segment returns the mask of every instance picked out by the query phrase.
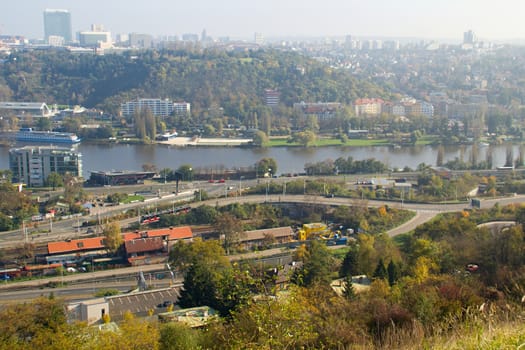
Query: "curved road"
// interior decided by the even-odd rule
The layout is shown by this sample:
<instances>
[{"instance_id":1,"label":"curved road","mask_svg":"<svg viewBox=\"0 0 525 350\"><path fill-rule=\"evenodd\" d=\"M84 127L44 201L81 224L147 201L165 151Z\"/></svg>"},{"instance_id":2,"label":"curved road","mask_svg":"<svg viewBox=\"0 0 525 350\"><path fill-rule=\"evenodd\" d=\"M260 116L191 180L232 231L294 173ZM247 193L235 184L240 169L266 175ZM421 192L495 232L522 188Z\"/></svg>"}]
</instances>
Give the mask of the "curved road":
<instances>
[{"instance_id":1,"label":"curved road","mask_svg":"<svg viewBox=\"0 0 525 350\"><path fill-rule=\"evenodd\" d=\"M412 220L388 232L392 236L410 231L419 225L431 219L441 212L454 212L462 210L468 207L468 203L456 204L426 204L372 200L361 200L353 198L327 198L322 196L302 195L273 195L258 195L216 198L205 201L191 203L192 208L203 204L212 205L223 205L240 202L260 203L265 202L282 202L315 203L326 205L365 205L373 207L378 207L384 205L416 211L416 215ZM142 202L100 208L96 208L92 211L92 215L52 222L40 223L39 230L50 230L51 225L51 233L41 233L24 235L23 230L17 230L0 233L0 248L16 246L24 242L26 238L35 242L44 242L79 237L82 233L76 227L80 221L93 220L98 220L102 222L107 218L133 208L140 208L146 212L159 205L173 204L174 206L181 202L192 200L194 196L192 189L177 195L170 193ZM219 196L226 192L228 187L233 187L241 185L236 181L228 181L224 184L213 184L201 183L194 187L203 188L209 193L215 193ZM488 208L497 203L504 205L512 203L520 203L525 201L525 195L481 200L481 208ZM124 226L132 222L138 220L137 217L121 221ZM243 183L247 186L255 184L254 180Z\"/></svg>"}]
</instances>

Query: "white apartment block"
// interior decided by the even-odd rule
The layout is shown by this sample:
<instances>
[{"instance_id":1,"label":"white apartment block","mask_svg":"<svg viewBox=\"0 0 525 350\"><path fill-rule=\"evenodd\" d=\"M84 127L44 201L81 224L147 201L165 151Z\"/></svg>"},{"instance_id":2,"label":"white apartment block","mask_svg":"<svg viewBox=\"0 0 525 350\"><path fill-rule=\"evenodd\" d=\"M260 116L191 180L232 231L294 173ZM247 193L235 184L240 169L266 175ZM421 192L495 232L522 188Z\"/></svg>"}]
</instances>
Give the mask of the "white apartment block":
<instances>
[{"instance_id":1,"label":"white apartment block","mask_svg":"<svg viewBox=\"0 0 525 350\"><path fill-rule=\"evenodd\" d=\"M173 104L174 108L174 114L177 115L190 115L191 109L190 103L184 102L176 102Z\"/></svg>"},{"instance_id":2,"label":"white apartment block","mask_svg":"<svg viewBox=\"0 0 525 350\"><path fill-rule=\"evenodd\" d=\"M131 116L137 111L143 109L147 109L151 111L153 115L162 117L166 117L174 113L175 109L175 104L171 100L167 99L137 99L139 100L123 103L121 106L121 112L123 116ZM185 107L189 109L189 104ZM183 108L181 105L179 108Z\"/></svg>"}]
</instances>

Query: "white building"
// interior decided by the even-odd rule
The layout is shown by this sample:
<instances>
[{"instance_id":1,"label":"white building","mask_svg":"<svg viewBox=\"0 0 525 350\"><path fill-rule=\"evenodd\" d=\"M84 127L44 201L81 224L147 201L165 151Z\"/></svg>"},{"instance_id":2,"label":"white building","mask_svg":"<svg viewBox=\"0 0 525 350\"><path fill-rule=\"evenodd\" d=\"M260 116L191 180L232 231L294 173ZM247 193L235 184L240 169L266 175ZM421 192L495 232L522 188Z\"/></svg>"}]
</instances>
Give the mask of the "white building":
<instances>
[{"instance_id":1,"label":"white building","mask_svg":"<svg viewBox=\"0 0 525 350\"><path fill-rule=\"evenodd\" d=\"M52 110L43 102L0 102L0 116L3 111L15 113L22 118L27 115L35 117L50 117L56 114L56 111Z\"/></svg>"},{"instance_id":2,"label":"white building","mask_svg":"<svg viewBox=\"0 0 525 350\"><path fill-rule=\"evenodd\" d=\"M177 115L190 115L191 109L190 103L184 102L176 102L173 104L174 108L174 114Z\"/></svg>"},{"instance_id":3,"label":"white building","mask_svg":"<svg viewBox=\"0 0 525 350\"><path fill-rule=\"evenodd\" d=\"M137 111L143 109L147 109L151 111L153 115L162 117L166 117L174 113L175 109L175 104L171 100L167 99L137 99L139 100L123 103L121 106L121 111L123 116L131 116ZM189 103L188 106L189 109Z\"/></svg>"}]
</instances>

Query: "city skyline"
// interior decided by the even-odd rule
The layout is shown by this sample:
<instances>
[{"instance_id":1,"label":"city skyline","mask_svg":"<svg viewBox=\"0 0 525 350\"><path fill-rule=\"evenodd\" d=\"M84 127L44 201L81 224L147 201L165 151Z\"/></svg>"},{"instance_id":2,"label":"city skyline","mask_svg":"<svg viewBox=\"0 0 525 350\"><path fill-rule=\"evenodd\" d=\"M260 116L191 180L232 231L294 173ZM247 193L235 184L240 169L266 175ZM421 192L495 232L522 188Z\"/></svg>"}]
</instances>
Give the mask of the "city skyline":
<instances>
[{"instance_id":1,"label":"city skyline","mask_svg":"<svg viewBox=\"0 0 525 350\"><path fill-rule=\"evenodd\" d=\"M29 38L44 38L43 13L45 9L65 9L70 11L74 33L88 29L92 23L102 24L113 34L137 32L155 35L180 35L184 33L199 33L204 29L213 37L227 36L251 39L255 32L262 33L265 38L286 37L342 36L346 35L376 37L412 37L461 41L463 32L472 29L483 40L525 39L525 29L521 24L521 14L525 9L525 3L512 0L501 0L497 6L487 0L468 0L458 1L446 0L430 3L413 0L399 0L395 2L380 0L366 2L333 0L321 2L310 0L289 0L285 2L273 0L259 1L246 3L239 0L225 0L221 2L202 0L177 4L164 0L141 1L132 5L122 0L79 2L63 0L28 0L23 2L3 2L0 6L0 34L25 36Z\"/></svg>"}]
</instances>

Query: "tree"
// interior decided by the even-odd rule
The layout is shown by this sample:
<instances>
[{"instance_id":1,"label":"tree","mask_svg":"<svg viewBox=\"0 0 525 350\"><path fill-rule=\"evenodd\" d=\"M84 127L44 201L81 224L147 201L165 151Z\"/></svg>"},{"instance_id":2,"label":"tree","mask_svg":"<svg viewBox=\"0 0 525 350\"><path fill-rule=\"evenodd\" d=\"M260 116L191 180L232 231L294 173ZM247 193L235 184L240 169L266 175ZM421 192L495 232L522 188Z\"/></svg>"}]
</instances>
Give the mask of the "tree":
<instances>
[{"instance_id":1,"label":"tree","mask_svg":"<svg viewBox=\"0 0 525 350\"><path fill-rule=\"evenodd\" d=\"M182 180L183 181L193 181L193 169L191 165L189 164L184 164L180 166L179 167L175 172L181 174Z\"/></svg>"},{"instance_id":2,"label":"tree","mask_svg":"<svg viewBox=\"0 0 525 350\"><path fill-rule=\"evenodd\" d=\"M52 124L50 119L46 117L42 117L38 119L37 126L39 130L44 131L50 131L52 128Z\"/></svg>"},{"instance_id":3,"label":"tree","mask_svg":"<svg viewBox=\"0 0 525 350\"><path fill-rule=\"evenodd\" d=\"M60 187L64 185L63 179L61 175L55 172L51 172L48 176L46 180L47 185L52 187L53 191L55 191L57 187Z\"/></svg>"},{"instance_id":4,"label":"tree","mask_svg":"<svg viewBox=\"0 0 525 350\"><path fill-rule=\"evenodd\" d=\"M239 243L241 238L244 233L242 222L234 216L228 213L224 213L217 217L214 225L215 229L219 234L220 238L223 240L225 249L227 254L230 254L230 250L234 247Z\"/></svg>"},{"instance_id":5,"label":"tree","mask_svg":"<svg viewBox=\"0 0 525 350\"><path fill-rule=\"evenodd\" d=\"M392 260L391 260L387 268L388 275L388 279L390 286L392 286L396 283L399 278L399 268L397 264Z\"/></svg>"},{"instance_id":6,"label":"tree","mask_svg":"<svg viewBox=\"0 0 525 350\"><path fill-rule=\"evenodd\" d=\"M382 279L386 279L388 276L388 274L382 258L380 258L377 265L373 275L374 278Z\"/></svg>"},{"instance_id":7,"label":"tree","mask_svg":"<svg viewBox=\"0 0 525 350\"><path fill-rule=\"evenodd\" d=\"M323 285L328 285L331 280L330 276L333 259L328 250L325 244L318 240L310 241L310 245L307 247L308 253L306 259L303 264L303 266L294 277L293 279L296 284L302 285L308 287L318 284Z\"/></svg>"},{"instance_id":8,"label":"tree","mask_svg":"<svg viewBox=\"0 0 525 350\"><path fill-rule=\"evenodd\" d=\"M217 270L201 259L195 258L185 275L184 278L183 286L178 303L182 308L186 308L200 306L212 306L216 304L216 292Z\"/></svg>"},{"instance_id":9,"label":"tree","mask_svg":"<svg viewBox=\"0 0 525 350\"><path fill-rule=\"evenodd\" d=\"M275 159L273 158L263 158L257 162L255 166L256 166L256 172L259 176L263 176L266 174L272 175L277 173L277 163Z\"/></svg>"},{"instance_id":10,"label":"tree","mask_svg":"<svg viewBox=\"0 0 525 350\"><path fill-rule=\"evenodd\" d=\"M104 242L106 249L112 253L115 253L119 249L123 242L123 240L120 227L119 222L116 221L106 224L103 230L103 236L105 237Z\"/></svg>"},{"instance_id":11,"label":"tree","mask_svg":"<svg viewBox=\"0 0 525 350\"><path fill-rule=\"evenodd\" d=\"M194 260L201 260L207 263L206 264L224 268L230 265L229 260L225 257L225 253L219 242L215 240L204 241L200 238L196 238L190 243L181 241L177 241L177 243L170 248L170 264L176 269L184 273L188 270Z\"/></svg>"},{"instance_id":12,"label":"tree","mask_svg":"<svg viewBox=\"0 0 525 350\"><path fill-rule=\"evenodd\" d=\"M191 328L183 323L177 322L171 322L160 325L160 348L164 350L192 350L201 348L199 331L191 329Z\"/></svg>"},{"instance_id":13,"label":"tree","mask_svg":"<svg viewBox=\"0 0 525 350\"><path fill-rule=\"evenodd\" d=\"M260 130L258 130L254 133L253 140L253 145L260 147L265 147L268 145L269 141L267 134Z\"/></svg>"},{"instance_id":14,"label":"tree","mask_svg":"<svg viewBox=\"0 0 525 350\"><path fill-rule=\"evenodd\" d=\"M359 274L358 258L357 249L357 248L352 247L346 254L341 265L340 271L340 275L343 276L351 276Z\"/></svg>"},{"instance_id":15,"label":"tree","mask_svg":"<svg viewBox=\"0 0 525 350\"><path fill-rule=\"evenodd\" d=\"M356 294L355 289L353 285L352 278L352 276L348 275L347 274L344 278L344 282L343 295L346 299L350 300L354 300L356 298Z\"/></svg>"}]
</instances>

